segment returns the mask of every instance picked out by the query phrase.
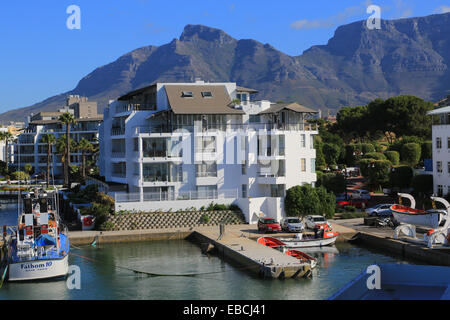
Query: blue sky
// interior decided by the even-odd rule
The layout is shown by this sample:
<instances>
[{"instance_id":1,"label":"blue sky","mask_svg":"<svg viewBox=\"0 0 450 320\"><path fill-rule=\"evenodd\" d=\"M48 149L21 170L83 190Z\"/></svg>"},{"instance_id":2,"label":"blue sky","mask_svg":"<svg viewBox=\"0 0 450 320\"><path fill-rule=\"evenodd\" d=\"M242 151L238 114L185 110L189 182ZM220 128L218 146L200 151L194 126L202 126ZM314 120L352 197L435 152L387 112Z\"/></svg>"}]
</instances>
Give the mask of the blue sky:
<instances>
[{"instance_id":1,"label":"blue sky","mask_svg":"<svg viewBox=\"0 0 450 320\"><path fill-rule=\"evenodd\" d=\"M0 113L8 110L31 105L51 96L73 89L80 79L98 67L109 63L131 50L148 45L161 45L179 37L186 24L201 24L222 29L236 39L253 39L269 44L290 55L298 55L313 45L324 44L332 37L337 26L367 18L366 8L371 4L381 6L383 19L393 19L416 16L422 16L450 11L450 1L440 0L371 0L338 0L280 0L276 1L256 0L184 0L157 1L153 0L112 0L108 1L94 0L46 0L32 1L3 1L0 5L0 35L3 43L0 52ZM65 22L69 16L66 12L67 7L74 4L81 8L81 30L68 30Z\"/></svg>"}]
</instances>

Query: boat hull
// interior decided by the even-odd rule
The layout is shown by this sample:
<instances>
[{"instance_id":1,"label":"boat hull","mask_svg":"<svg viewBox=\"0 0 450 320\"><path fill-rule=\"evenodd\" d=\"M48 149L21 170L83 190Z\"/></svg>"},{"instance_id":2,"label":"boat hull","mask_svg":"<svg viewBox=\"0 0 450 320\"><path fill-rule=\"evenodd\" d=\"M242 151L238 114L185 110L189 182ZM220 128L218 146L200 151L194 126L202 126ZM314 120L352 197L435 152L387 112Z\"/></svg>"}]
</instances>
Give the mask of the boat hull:
<instances>
[{"instance_id":1,"label":"boat hull","mask_svg":"<svg viewBox=\"0 0 450 320\"><path fill-rule=\"evenodd\" d=\"M23 262L10 263L8 267L9 269L8 281L23 281L38 280L62 277L66 276L68 272L68 255L67 255L60 259L45 259L25 261Z\"/></svg>"},{"instance_id":2,"label":"boat hull","mask_svg":"<svg viewBox=\"0 0 450 320\"><path fill-rule=\"evenodd\" d=\"M429 228L435 229L439 227L440 219L440 212L422 212L420 211L412 213L407 210L400 211L396 206L392 206L391 210L395 219L398 223L407 224Z\"/></svg>"},{"instance_id":3,"label":"boat hull","mask_svg":"<svg viewBox=\"0 0 450 320\"><path fill-rule=\"evenodd\" d=\"M328 238L318 239L305 240L287 239L280 239L285 245L286 248L298 248L317 247L328 246L333 244L335 243L337 239L337 234L336 236Z\"/></svg>"}]
</instances>

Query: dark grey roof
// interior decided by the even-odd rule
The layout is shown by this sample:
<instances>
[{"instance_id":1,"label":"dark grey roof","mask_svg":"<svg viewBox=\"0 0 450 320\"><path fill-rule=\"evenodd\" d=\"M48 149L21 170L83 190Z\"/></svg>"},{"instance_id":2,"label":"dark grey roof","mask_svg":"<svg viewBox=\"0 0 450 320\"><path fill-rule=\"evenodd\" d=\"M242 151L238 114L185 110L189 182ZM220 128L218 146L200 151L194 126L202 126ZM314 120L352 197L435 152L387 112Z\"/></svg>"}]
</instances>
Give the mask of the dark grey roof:
<instances>
[{"instance_id":1,"label":"dark grey roof","mask_svg":"<svg viewBox=\"0 0 450 320\"><path fill-rule=\"evenodd\" d=\"M241 92L246 92L251 94L255 94L259 92L260 91L258 91L254 89L246 88L245 87L237 86L236 89L236 91Z\"/></svg>"}]
</instances>

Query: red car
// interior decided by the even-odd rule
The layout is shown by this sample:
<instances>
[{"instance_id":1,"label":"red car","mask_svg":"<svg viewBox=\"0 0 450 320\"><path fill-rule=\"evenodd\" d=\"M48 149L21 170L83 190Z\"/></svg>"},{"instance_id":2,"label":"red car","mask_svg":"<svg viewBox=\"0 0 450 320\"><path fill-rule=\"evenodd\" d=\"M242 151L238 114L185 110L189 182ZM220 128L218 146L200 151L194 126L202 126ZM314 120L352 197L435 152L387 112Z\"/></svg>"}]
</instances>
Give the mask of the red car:
<instances>
[{"instance_id":1,"label":"red car","mask_svg":"<svg viewBox=\"0 0 450 320\"><path fill-rule=\"evenodd\" d=\"M282 230L280 225L275 219L271 218L260 218L258 221L258 230L265 233L268 232L278 232Z\"/></svg>"},{"instance_id":2,"label":"red car","mask_svg":"<svg viewBox=\"0 0 450 320\"><path fill-rule=\"evenodd\" d=\"M343 208L347 206L354 206L355 208L364 209L368 207L368 200L366 199L351 199L349 200L338 201L337 203L337 207L339 208Z\"/></svg>"}]
</instances>

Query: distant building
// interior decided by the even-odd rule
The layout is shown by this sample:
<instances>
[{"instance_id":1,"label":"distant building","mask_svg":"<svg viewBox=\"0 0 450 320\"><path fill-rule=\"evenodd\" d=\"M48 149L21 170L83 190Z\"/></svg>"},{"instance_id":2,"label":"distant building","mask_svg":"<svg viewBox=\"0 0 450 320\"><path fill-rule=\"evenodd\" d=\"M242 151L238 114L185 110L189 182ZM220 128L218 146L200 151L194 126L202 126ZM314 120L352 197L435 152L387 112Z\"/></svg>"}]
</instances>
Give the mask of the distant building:
<instances>
[{"instance_id":1,"label":"distant building","mask_svg":"<svg viewBox=\"0 0 450 320\"><path fill-rule=\"evenodd\" d=\"M255 223L260 213L279 219L283 212L285 191L294 186L305 184L314 184L316 180L314 138L318 133L317 129L305 121L317 112L296 103L275 104L268 101L252 101L251 97L257 90L240 87L233 83L208 83L197 81L193 83L158 83L129 93L112 102L104 111L104 120L100 129L100 155L99 164L101 175L105 177L106 181L126 185L129 193L116 194L116 209L121 210L170 210L206 207L211 203L236 204L242 209L249 223Z\"/></svg>"},{"instance_id":2,"label":"distant building","mask_svg":"<svg viewBox=\"0 0 450 320\"><path fill-rule=\"evenodd\" d=\"M432 116L433 124L432 130L433 144L433 174L434 194L441 196L450 193L450 106L439 108L429 112L428 115Z\"/></svg>"},{"instance_id":3,"label":"distant building","mask_svg":"<svg viewBox=\"0 0 450 320\"><path fill-rule=\"evenodd\" d=\"M14 155L13 160L14 164L17 168L21 168L28 163L32 164L35 170L35 173L46 172L47 168L47 145L41 142L42 136L48 133L53 134L56 139L66 133L65 125L60 122L59 118L63 113L68 112L74 114L77 123L71 126L70 135L77 142L84 138L94 144L98 144L98 129L103 119L103 115L97 113L97 106L96 102L88 102L88 98L76 96L69 96L64 107L60 108L57 112L41 112L27 117L26 127L18 137L17 141L14 145ZM51 164L54 176L57 177L61 175L63 170L62 155L58 154L53 157ZM81 153L77 150L71 150L71 165L81 165ZM56 151L56 146L53 146L53 155Z\"/></svg>"}]
</instances>

